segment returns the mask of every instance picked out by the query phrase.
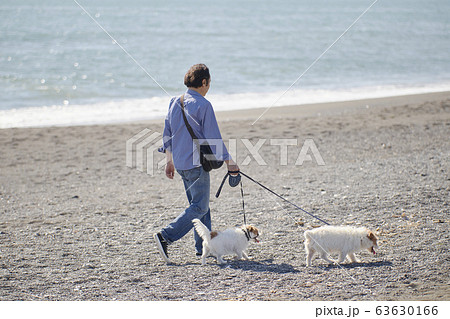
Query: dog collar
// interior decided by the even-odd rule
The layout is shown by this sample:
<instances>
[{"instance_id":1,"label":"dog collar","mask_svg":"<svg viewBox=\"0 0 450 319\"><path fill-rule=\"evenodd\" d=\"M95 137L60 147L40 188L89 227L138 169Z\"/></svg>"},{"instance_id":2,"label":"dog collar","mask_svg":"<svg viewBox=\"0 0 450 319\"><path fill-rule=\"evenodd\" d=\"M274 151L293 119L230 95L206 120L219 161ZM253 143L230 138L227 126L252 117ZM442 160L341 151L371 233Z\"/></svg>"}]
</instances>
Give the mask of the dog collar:
<instances>
[{"instance_id":1,"label":"dog collar","mask_svg":"<svg viewBox=\"0 0 450 319\"><path fill-rule=\"evenodd\" d=\"M248 241L250 241L251 238L249 233L243 228L242 229L242 230L244 233Z\"/></svg>"}]
</instances>

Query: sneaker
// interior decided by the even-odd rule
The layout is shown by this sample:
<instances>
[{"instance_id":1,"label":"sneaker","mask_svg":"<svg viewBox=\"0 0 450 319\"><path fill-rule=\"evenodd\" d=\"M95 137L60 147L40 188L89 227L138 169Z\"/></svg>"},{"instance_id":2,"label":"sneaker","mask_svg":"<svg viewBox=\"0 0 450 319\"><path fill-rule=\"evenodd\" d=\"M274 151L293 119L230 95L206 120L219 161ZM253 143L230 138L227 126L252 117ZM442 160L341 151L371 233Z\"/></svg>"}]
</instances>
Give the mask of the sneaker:
<instances>
[{"instance_id":1,"label":"sneaker","mask_svg":"<svg viewBox=\"0 0 450 319\"><path fill-rule=\"evenodd\" d=\"M153 235L153 237L155 240L157 248L161 255L163 259L166 263L170 263L170 261L167 250L168 244L164 238L162 237L161 233L158 232Z\"/></svg>"}]
</instances>

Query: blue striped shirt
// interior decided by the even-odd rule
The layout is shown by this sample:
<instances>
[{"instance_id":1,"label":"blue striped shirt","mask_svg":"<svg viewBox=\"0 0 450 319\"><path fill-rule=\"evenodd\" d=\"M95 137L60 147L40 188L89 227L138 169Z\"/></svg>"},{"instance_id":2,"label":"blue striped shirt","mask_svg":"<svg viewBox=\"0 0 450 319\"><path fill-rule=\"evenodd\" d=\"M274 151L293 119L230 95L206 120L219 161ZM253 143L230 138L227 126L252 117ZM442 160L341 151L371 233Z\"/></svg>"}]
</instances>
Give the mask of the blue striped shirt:
<instances>
[{"instance_id":1,"label":"blue striped shirt","mask_svg":"<svg viewBox=\"0 0 450 319\"><path fill-rule=\"evenodd\" d=\"M179 96L171 99L163 133L163 146L158 150L164 153L166 149L172 153L174 165L177 170L188 170L200 166L198 151L186 126L184 121ZM217 160L230 160L231 158L223 142L214 112L213 108L210 102L199 93L193 90L188 89L184 95L184 101L186 116L188 121L200 143L204 140L207 140L216 156Z\"/></svg>"}]
</instances>

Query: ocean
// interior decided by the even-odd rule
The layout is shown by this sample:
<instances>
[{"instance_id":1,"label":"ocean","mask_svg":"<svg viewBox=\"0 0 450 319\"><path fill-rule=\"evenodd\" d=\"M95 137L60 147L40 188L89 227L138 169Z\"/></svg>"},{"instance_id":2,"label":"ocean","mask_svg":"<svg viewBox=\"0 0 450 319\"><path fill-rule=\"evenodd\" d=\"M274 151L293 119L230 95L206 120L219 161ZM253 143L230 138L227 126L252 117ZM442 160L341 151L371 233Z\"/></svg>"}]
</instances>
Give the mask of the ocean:
<instances>
[{"instance_id":1,"label":"ocean","mask_svg":"<svg viewBox=\"0 0 450 319\"><path fill-rule=\"evenodd\" d=\"M208 97L216 111L348 100L450 90L450 0L379 0L342 36L344 32L375 0L281 0L275 1L253 0L202 1L110 0L1 0L0 8L0 128L97 124L147 120L164 117L171 96L181 95L185 90L182 77L192 64L205 63L210 69L213 80Z\"/></svg>"}]
</instances>

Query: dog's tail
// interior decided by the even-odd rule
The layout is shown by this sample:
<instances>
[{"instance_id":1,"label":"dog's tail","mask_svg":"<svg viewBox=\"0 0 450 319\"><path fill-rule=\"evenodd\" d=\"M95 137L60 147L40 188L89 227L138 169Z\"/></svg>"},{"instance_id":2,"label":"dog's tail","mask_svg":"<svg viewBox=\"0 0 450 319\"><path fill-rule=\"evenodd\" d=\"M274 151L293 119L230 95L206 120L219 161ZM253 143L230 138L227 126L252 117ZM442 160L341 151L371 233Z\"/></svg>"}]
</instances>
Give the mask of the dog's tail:
<instances>
[{"instance_id":1,"label":"dog's tail","mask_svg":"<svg viewBox=\"0 0 450 319\"><path fill-rule=\"evenodd\" d=\"M209 242L211 240L211 236L210 231L199 219L193 219L192 223L193 222L195 230L198 234L205 242Z\"/></svg>"}]
</instances>

